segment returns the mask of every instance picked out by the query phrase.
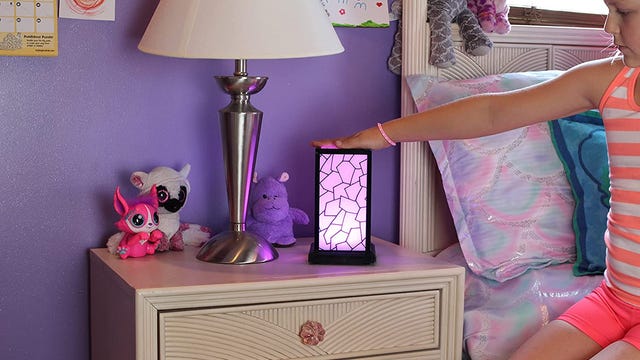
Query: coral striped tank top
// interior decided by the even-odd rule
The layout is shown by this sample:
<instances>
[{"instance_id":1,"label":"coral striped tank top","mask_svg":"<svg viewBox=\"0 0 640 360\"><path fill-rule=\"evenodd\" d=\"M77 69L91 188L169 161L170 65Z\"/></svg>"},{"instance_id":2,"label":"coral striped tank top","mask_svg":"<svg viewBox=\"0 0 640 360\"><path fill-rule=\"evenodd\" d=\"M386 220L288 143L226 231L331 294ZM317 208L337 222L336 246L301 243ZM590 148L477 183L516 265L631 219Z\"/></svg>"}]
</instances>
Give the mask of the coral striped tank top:
<instances>
[{"instance_id":1,"label":"coral striped tank top","mask_svg":"<svg viewBox=\"0 0 640 360\"><path fill-rule=\"evenodd\" d=\"M625 66L609 86L601 101L599 109L603 117L609 157L611 198L605 240L607 251L605 278L610 288L625 302L640 306L640 106L634 100L636 81L640 73L639 69Z\"/></svg>"}]
</instances>

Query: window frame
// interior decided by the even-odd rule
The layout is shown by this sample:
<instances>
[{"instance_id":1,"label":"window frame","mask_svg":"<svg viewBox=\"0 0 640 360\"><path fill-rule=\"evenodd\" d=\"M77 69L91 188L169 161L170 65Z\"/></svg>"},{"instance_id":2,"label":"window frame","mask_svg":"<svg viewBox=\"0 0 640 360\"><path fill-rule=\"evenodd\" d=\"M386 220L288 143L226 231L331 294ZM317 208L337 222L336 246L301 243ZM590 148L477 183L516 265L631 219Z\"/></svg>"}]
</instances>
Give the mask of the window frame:
<instances>
[{"instance_id":1,"label":"window frame","mask_svg":"<svg viewBox=\"0 0 640 360\"><path fill-rule=\"evenodd\" d=\"M511 6L508 14L509 22L513 25L529 25L552 26L580 27L599 28L603 28L607 15L570 12L541 9L534 7L527 7Z\"/></svg>"}]
</instances>

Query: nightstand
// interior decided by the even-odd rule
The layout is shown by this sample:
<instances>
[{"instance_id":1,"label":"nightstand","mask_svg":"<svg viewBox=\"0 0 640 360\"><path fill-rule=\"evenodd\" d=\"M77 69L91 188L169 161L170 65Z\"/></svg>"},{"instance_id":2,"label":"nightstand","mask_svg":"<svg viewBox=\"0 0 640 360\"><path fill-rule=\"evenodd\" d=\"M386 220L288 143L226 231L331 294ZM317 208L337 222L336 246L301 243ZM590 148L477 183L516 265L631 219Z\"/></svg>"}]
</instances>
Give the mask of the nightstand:
<instances>
[{"instance_id":1,"label":"nightstand","mask_svg":"<svg viewBox=\"0 0 640 360\"><path fill-rule=\"evenodd\" d=\"M311 239L300 239L294 247L278 249L280 258L267 263L244 265L214 264L196 260L197 248L187 246L183 252L166 252L144 257L123 260L108 253L106 248L90 250L91 339L93 360L158 359L366 359L459 359L461 355L464 269L406 249L379 239L374 239L378 261L373 265L308 265L307 258ZM305 344L300 336L300 329L310 321L322 328L324 335L317 344Z\"/></svg>"}]
</instances>

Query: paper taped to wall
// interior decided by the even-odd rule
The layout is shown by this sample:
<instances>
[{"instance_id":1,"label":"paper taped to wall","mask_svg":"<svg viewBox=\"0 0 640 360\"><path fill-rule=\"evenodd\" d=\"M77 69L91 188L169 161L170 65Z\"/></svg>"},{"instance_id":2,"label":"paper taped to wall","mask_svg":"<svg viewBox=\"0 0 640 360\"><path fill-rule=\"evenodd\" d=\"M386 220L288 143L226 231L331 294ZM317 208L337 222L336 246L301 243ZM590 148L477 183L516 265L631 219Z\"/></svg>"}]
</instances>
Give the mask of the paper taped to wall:
<instances>
[{"instance_id":1,"label":"paper taped to wall","mask_svg":"<svg viewBox=\"0 0 640 360\"><path fill-rule=\"evenodd\" d=\"M19 1L0 1L0 55L11 56L58 56L57 0Z\"/></svg>"},{"instance_id":2,"label":"paper taped to wall","mask_svg":"<svg viewBox=\"0 0 640 360\"><path fill-rule=\"evenodd\" d=\"M387 0L320 0L324 7L331 21L334 26L355 27L389 27L389 9Z\"/></svg>"}]
</instances>

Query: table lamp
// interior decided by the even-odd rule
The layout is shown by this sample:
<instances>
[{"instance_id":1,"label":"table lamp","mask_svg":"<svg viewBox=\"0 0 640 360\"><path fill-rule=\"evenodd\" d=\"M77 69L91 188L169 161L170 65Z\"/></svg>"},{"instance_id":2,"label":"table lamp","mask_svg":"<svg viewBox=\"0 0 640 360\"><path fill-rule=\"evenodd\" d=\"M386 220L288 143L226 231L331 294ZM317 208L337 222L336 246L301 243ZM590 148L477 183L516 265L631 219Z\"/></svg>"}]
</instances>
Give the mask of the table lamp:
<instances>
[{"instance_id":1,"label":"table lamp","mask_svg":"<svg viewBox=\"0 0 640 360\"><path fill-rule=\"evenodd\" d=\"M219 111L219 115L230 217L230 229L214 236L198 251L197 259L208 262L231 264L244 264L268 262L279 257L276 249L265 239L246 230L246 216L250 186L256 158L263 113L250 104L250 96L259 92L266 84L267 76L247 76L247 59L270 59L311 57L341 53L344 49L320 1L316 0L160 0L138 47L141 51L152 54L172 57L206 59L235 59L235 72L229 76L217 76L216 80L224 92L230 95L231 101L227 106Z\"/></svg>"},{"instance_id":2,"label":"table lamp","mask_svg":"<svg viewBox=\"0 0 640 360\"><path fill-rule=\"evenodd\" d=\"M308 259L311 264L365 265L376 263L375 246L371 241L370 229L371 223L371 150L365 149L316 149L315 210L315 233L314 241L310 247Z\"/></svg>"}]
</instances>

